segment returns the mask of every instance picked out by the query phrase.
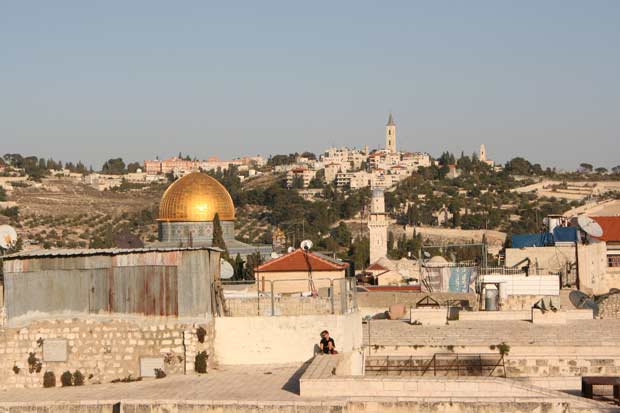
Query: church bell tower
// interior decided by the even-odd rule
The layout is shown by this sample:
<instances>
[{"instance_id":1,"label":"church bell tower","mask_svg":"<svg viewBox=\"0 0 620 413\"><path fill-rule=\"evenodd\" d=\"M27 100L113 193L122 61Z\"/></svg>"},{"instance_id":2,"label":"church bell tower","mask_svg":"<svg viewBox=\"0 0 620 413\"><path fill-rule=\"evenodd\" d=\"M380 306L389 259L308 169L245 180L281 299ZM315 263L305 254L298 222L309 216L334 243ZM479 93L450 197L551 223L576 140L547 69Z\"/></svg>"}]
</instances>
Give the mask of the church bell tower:
<instances>
[{"instance_id":1,"label":"church bell tower","mask_svg":"<svg viewBox=\"0 0 620 413\"><path fill-rule=\"evenodd\" d=\"M385 149L390 153L396 153L396 125L394 121L391 112L389 115L388 121L386 125L386 142Z\"/></svg>"}]
</instances>

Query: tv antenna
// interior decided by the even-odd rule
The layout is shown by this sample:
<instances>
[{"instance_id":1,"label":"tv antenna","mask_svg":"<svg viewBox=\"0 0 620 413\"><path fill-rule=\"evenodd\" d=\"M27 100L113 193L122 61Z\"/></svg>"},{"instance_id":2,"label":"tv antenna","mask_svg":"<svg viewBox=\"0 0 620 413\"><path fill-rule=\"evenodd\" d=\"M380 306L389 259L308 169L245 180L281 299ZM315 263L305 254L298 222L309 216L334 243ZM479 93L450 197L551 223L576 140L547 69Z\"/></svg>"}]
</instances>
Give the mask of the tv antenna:
<instances>
[{"instance_id":1,"label":"tv antenna","mask_svg":"<svg viewBox=\"0 0 620 413\"><path fill-rule=\"evenodd\" d=\"M603 230L597 222L591 218L585 215L580 215L577 219L578 227L588 235L592 237L598 238L603 235Z\"/></svg>"}]
</instances>

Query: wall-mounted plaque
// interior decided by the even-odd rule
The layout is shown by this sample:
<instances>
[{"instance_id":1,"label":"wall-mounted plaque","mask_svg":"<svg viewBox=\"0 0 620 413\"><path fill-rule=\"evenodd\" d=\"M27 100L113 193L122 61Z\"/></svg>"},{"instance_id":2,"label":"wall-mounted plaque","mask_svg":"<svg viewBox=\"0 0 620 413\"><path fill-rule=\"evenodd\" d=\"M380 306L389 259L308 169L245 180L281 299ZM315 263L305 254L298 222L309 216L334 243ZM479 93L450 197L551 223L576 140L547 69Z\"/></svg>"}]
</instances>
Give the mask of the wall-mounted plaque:
<instances>
[{"instance_id":1,"label":"wall-mounted plaque","mask_svg":"<svg viewBox=\"0 0 620 413\"><path fill-rule=\"evenodd\" d=\"M164 361L163 357L140 357L140 377L155 377L155 369L159 369L164 370Z\"/></svg>"},{"instance_id":2,"label":"wall-mounted plaque","mask_svg":"<svg viewBox=\"0 0 620 413\"><path fill-rule=\"evenodd\" d=\"M48 362L67 362L67 340L61 339L49 339L43 341L43 361Z\"/></svg>"}]
</instances>

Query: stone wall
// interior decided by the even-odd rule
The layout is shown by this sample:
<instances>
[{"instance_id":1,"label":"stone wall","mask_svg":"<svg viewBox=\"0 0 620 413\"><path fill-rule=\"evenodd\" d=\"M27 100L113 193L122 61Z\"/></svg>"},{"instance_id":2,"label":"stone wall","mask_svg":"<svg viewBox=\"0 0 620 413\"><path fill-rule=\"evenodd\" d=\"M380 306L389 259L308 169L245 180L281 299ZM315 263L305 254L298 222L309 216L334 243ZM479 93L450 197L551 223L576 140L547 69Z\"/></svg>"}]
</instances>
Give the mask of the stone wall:
<instances>
[{"instance_id":1,"label":"stone wall","mask_svg":"<svg viewBox=\"0 0 620 413\"><path fill-rule=\"evenodd\" d=\"M282 297L274 297L273 304L275 315L284 316L291 316L328 314L332 314L332 298L318 297L280 296ZM231 317L272 316L272 298L263 296L259 298L255 297L249 298L226 298ZM335 313L340 313L342 308L340 296L334 297L333 304L333 309Z\"/></svg>"},{"instance_id":2,"label":"stone wall","mask_svg":"<svg viewBox=\"0 0 620 413\"><path fill-rule=\"evenodd\" d=\"M536 302L543 298L549 298L549 296L535 295L509 295L508 297L500 301L501 309L503 311L521 311L525 310L529 311Z\"/></svg>"},{"instance_id":3,"label":"stone wall","mask_svg":"<svg viewBox=\"0 0 620 413\"><path fill-rule=\"evenodd\" d=\"M232 365L249 364L292 363L303 362L311 359L317 350L321 331L328 330L335 341L337 350L341 352L349 352L362 347L362 325L360 313L356 312L343 315L315 315L280 317L220 317L216 319L215 349L218 363Z\"/></svg>"},{"instance_id":4,"label":"stone wall","mask_svg":"<svg viewBox=\"0 0 620 413\"><path fill-rule=\"evenodd\" d=\"M547 247L506 248L505 267L511 267L526 258L530 258L532 273L539 271L542 275L546 270L555 273L566 270L568 264L576 262L575 246L549 246Z\"/></svg>"},{"instance_id":5,"label":"stone wall","mask_svg":"<svg viewBox=\"0 0 620 413\"><path fill-rule=\"evenodd\" d=\"M578 262L579 288L589 293L599 294L606 293L609 289L605 277L607 266L606 244L602 242L585 245L577 244Z\"/></svg>"},{"instance_id":6,"label":"stone wall","mask_svg":"<svg viewBox=\"0 0 620 413\"><path fill-rule=\"evenodd\" d=\"M523 413L541 412L550 413L568 413L577 412L581 413L601 411L598 405L587 410L582 407L572 408L571 403L567 401L517 401L513 399L501 400L453 399L449 400L415 399L394 398L389 400L379 398L375 400L357 400L353 401L339 400L282 402L278 401L267 402L263 401L173 401L166 402L156 401L126 401L115 403L104 401L95 401L87 405L80 403L20 403L5 407L0 404L0 413L74 413L78 412L101 413L199 413L250 413L254 412L269 413L293 412L298 413L408 413L415 411L442 413L464 412L471 413L489 413L500 412Z\"/></svg>"},{"instance_id":7,"label":"stone wall","mask_svg":"<svg viewBox=\"0 0 620 413\"><path fill-rule=\"evenodd\" d=\"M512 378L525 377L549 377L553 376L570 377L575 377L587 375L620 375L620 349L615 345L586 347L580 346L534 346L512 345L508 337L505 342L510 346L509 354L504 358L507 376ZM365 348L367 357L410 357L420 365L426 365L435 353L482 354L498 353L497 345L488 346L472 345L468 346L438 345L405 345L391 346L373 345Z\"/></svg>"},{"instance_id":8,"label":"stone wall","mask_svg":"<svg viewBox=\"0 0 620 413\"><path fill-rule=\"evenodd\" d=\"M210 364L214 363L213 353L214 322L198 324L145 320L88 320L68 319L36 322L22 328L8 328L0 330L0 388L35 387L42 387L44 373L50 371L55 374L56 384L60 386L60 377L63 372L80 370L85 379L85 384L101 383L129 377L139 378L141 358L159 358L163 360L163 368L166 374L190 374L194 372L195 355L200 351L206 351L210 358ZM61 357L64 350L60 350L61 361L49 361L52 357L51 343L66 349L66 357ZM207 332L203 343L199 342L196 333L199 326Z\"/></svg>"},{"instance_id":9,"label":"stone wall","mask_svg":"<svg viewBox=\"0 0 620 413\"><path fill-rule=\"evenodd\" d=\"M411 292L397 292L376 291L372 292L367 292L357 293L357 299L358 307L379 308L384 308L386 311L390 305L397 304L403 304L407 307L414 306L420 300L427 296L429 296L444 306L448 300L463 300L467 301L469 306L474 310L478 310L478 301L477 296L474 292L468 293L455 293L441 292L433 293Z\"/></svg>"},{"instance_id":10,"label":"stone wall","mask_svg":"<svg viewBox=\"0 0 620 413\"><path fill-rule=\"evenodd\" d=\"M600 310L599 311L599 318L610 319L620 319L620 294L616 294L610 296L602 302L599 306Z\"/></svg>"}]
</instances>

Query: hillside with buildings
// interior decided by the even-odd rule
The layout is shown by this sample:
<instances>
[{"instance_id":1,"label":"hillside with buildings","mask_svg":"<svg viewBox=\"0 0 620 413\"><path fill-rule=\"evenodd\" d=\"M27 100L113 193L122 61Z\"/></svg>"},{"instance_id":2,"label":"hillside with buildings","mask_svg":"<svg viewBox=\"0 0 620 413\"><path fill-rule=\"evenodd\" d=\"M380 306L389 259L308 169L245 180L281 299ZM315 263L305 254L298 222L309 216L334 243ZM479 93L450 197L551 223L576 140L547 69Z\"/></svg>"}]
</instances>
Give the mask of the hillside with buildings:
<instances>
[{"instance_id":1,"label":"hillside with buildings","mask_svg":"<svg viewBox=\"0 0 620 413\"><path fill-rule=\"evenodd\" d=\"M278 252L309 238L322 251L366 265L371 262L367 247L371 214L370 188L383 189L385 200L385 220L389 230L388 254L397 258L417 250L420 244L488 243L490 252L499 253L508 235L538 231L542 226L544 217L617 197L620 193L620 167L609 171L582 163L576 172L559 172L515 157L502 166L490 160L484 144L474 155L443 153L437 159L426 153L398 150L396 122L390 113L385 129L385 144L380 149L328 148L321 154L306 152L284 155L242 157L226 161L215 157L202 161L180 153L175 157L126 164L121 158L109 159L97 173L80 162L63 164L52 160L6 153L0 163L0 219L17 227L24 248L113 247L119 235L131 234L148 243L157 237L157 210L160 197L171 182L194 171L203 171L221 182L230 194L238 212L237 236L245 242L273 245Z\"/></svg>"}]
</instances>

